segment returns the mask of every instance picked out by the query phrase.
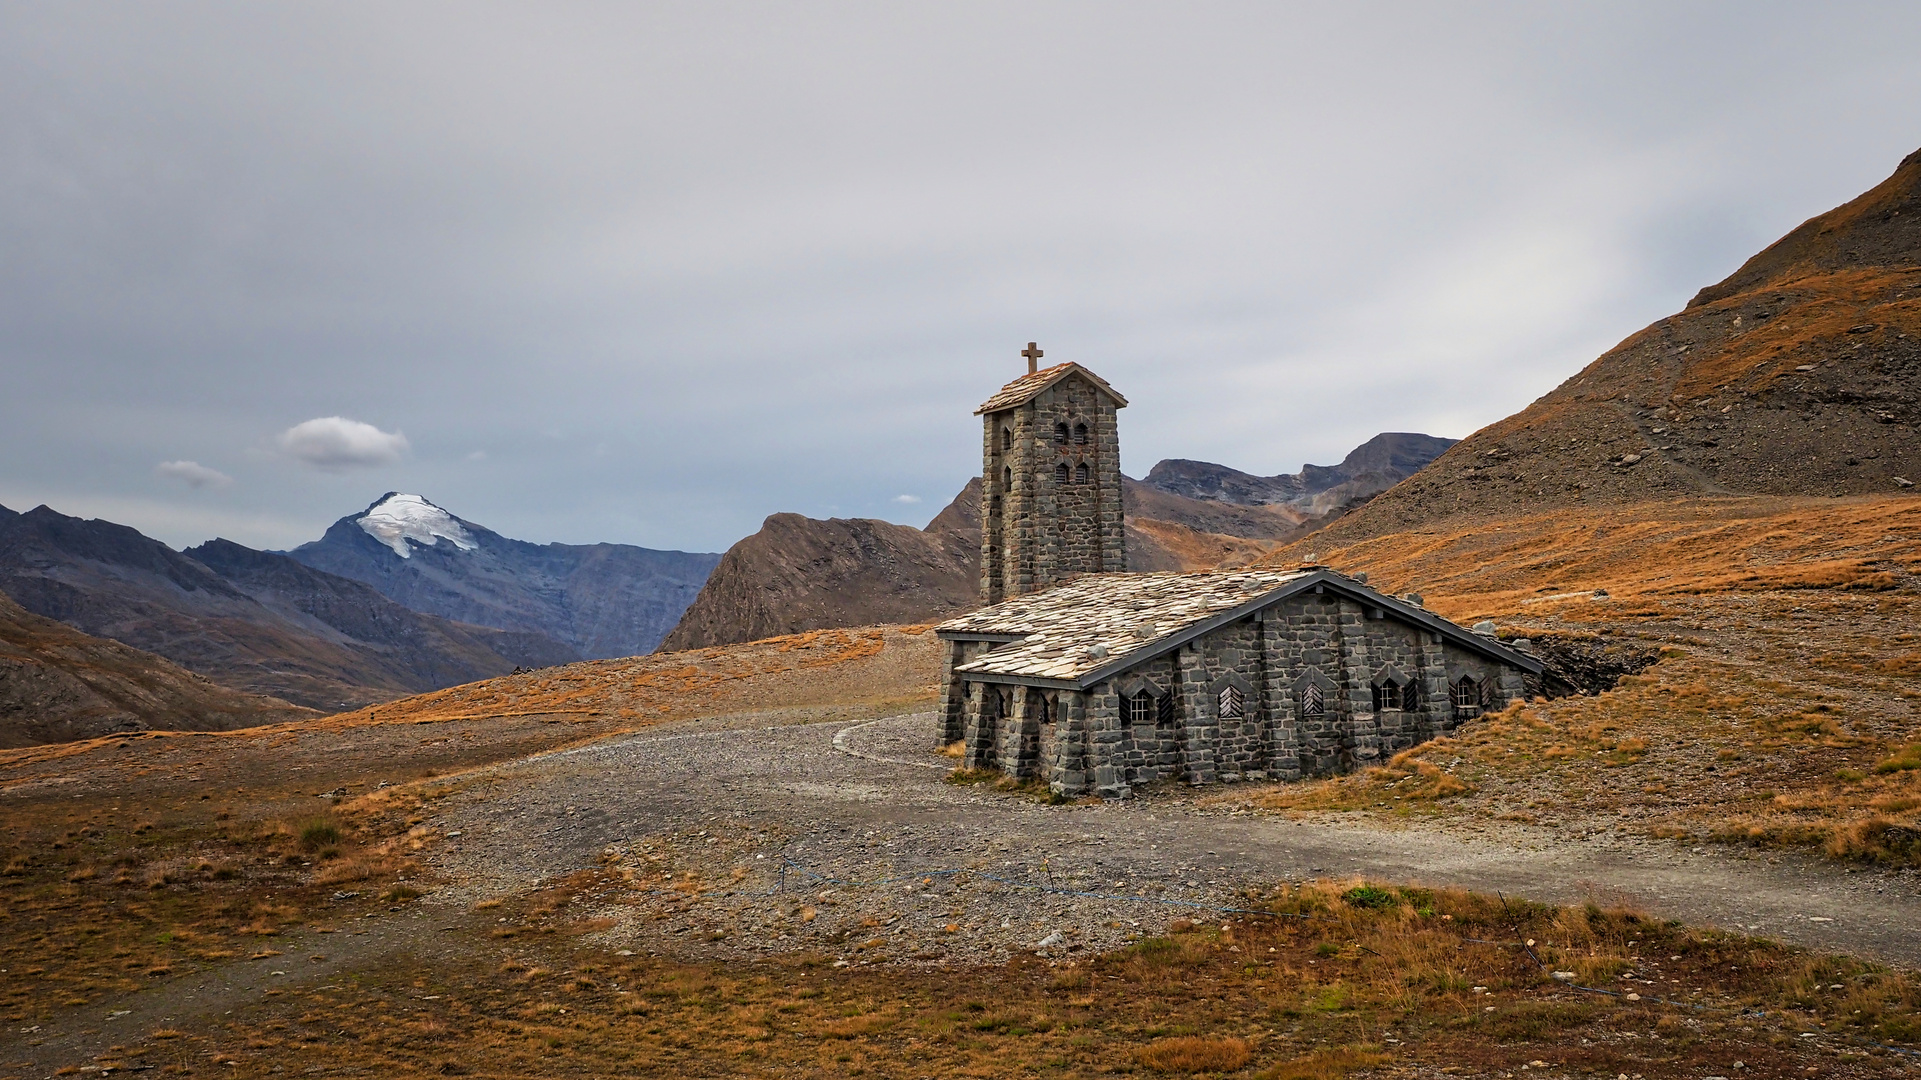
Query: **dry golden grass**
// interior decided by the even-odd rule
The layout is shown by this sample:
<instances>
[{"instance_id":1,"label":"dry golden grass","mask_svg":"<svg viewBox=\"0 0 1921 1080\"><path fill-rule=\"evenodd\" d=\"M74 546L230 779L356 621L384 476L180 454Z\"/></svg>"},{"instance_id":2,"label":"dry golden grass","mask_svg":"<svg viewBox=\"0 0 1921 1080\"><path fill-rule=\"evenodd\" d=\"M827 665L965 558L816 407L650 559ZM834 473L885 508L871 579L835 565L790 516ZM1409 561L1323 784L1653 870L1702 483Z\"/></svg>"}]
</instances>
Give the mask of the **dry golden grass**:
<instances>
[{"instance_id":1,"label":"dry golden grass","mask_svg":"<svg viewBox=\"0 0 1921 1080\"><path fill-rule=\"evenodd\" d=\"M985 1077L1141 1072L1327 1080L1381 1066L1499 1075L1548 1057L1572 1073L1696 1075L1740 1058L1756 1076L1800 1074L1812 1058L1798 1034L1822 1024L1828 1054L1848 1040L1909 1043L1920 1034L1921 986L1912 975L1727 934L1694 931L1616 908L1539 906L1452 891L1347 882L1278 889L1245 901L1275 914L1177 928L1108 954L1055 965L1029 957L989 967L835 969L803 955L755 965L695 964L578 950L561 936L505 965L393 963L353 980L266 1002L219 1030L172 1038L152 1061L234 1058L239 1076L277 1066L294 1076L312 1068L390 1076L443 1072L451 1060L481 1076L778 1075L808 1077L921 1075ZM1585 993L1554 979L1554 970L1616 996Z\"/></svg>"},{"instance_id":2,"label":"dry golden grass","mask_svg":"<svg viewBox=\"0 0 1921 1080\"><path fill-rule=\"evenodd\" d=\"M1334 547L1313 536L1294 543L1266 560L1273 565L1291 565L1308 552L1344 571L1368 571L1371 583L1391 593L1419 591L1436 612L1461 622L1508 616L1543 617L1551 613L1600 621L1629 622L1667 615L1665 599L1681 595L1793 590L1887 591L1899 576L1921 573L1921 499L1905 495L1846 498L1699 498L1453 522ZM1598 603L1591 595L1599 588L1612 598Z\"/></svg>"}]
</instances>

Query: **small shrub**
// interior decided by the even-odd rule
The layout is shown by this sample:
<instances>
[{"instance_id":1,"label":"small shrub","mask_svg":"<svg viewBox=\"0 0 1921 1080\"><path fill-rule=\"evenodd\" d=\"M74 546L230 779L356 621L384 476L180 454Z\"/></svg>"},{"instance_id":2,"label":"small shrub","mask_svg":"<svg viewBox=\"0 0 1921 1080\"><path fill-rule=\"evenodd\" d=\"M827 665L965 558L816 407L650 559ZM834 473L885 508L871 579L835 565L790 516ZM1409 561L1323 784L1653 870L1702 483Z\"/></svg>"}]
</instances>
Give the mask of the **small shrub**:
<instances>
[{"instance_id":1,"label":"small shrub","mask_svg":"<svg viewBox=\"0 0 1921 1080\"><path fill-rule=\"evenodd\" d=\"M315 852L338 845L343 840L343 833L339 826L331 821L320 819L308 823L302 827L299 836L300 845L304 851Z\"/></svg>"},{"instance_id":2,"label":"small shrub","mask_svg":"<svg viewBox=\"0 0 1921 1080\"><path fill-rule=\"evenodd\" d=\"M1369 885L1361 885L1350 889L1342 894L1342 899L1351 906L1371 910L1383 910L1398 905L1398 898L1390 891Z\"/></svg>"}]
</instances>

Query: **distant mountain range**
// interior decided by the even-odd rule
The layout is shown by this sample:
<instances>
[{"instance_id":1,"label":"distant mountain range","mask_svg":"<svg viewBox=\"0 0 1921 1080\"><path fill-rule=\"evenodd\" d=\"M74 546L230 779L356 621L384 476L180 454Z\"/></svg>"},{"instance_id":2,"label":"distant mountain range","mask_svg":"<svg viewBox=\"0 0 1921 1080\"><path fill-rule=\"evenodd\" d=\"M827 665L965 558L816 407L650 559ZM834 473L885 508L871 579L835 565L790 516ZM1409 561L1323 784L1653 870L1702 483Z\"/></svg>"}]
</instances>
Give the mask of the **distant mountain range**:
<instances>
[{"instance_id":1,"label":"distant mountain range","mask_svg":"<svg viewBox=\"0 0 1921 1080\"><path fill-rule=\"evenodd\" d=\"M613 545L579 547L522 544L460 520L418 497L390 495L293 555L255 550L221 539L179 552L124 525L66 516L43 506L22 515L0 507L0 591L28 612L153 654L242 692L324 711L345 709L505 673L516 667L546 667L583 658L649 652L718 558ZM342 564L421 602L448 609L450 593L473 618L462 622L389 598L375 585L311 566L304 559ZM257 703L224 712L272 711Z\"/></svg>"},{"instance_id":2,"label":"distant mountain range","mask_svg":"<svg viewBox=\"0 0 1921 1080\"><path fill-rule=\"evenodd\" d=\"M1157 463L1140 483L1155 489L1191 498L1254 506L1286 505L1316 516L1374 496L1416 472L1445 452L1456 440L1413 433L1381 433L1354 449L1338 466L1306 465L1300 473L1261 477L1211 463L1171 458Z\"/></svg>"},{"instance_id":3,"label":"distant mountain range","mask_svg":"<svg viewBox=\"0 0 1921 1080\"><path fill-rule=\"evenodd\" d=\"M541 635L565 646L582 658L610 658L651 653L693 600L721 558L720 554L654 550L623 544L535 544L513 540L451 514L419 496L390 492L360 513L338 519L320 539L286 553L306 566L364 583L390 599L416 611L488 627Z\"/></svg>"},{"instance_id":4,"label":"distant mountain range","mask_svg":"<svg viewBox=\"0 0 1921 1080\"><path fill-rule=\"evenodd\" d=\"M663 649L697 648L829 627L937 620L977 604L980 550L979 479L975 477L923 530L871 519L811 519L795 514L773 514L758 532L731 547L663 645ZM1251 563L1282 543L1322 525L1413 473L1449 447L1453 441L1419 434L1376 435L1337 466L1307 466L1300 474L1260 477L1210 463L1181 460L1160 461L1141 482L1124 477L1125 540L1130 570L1194 570Z\"/></svg>"}]
</instances>

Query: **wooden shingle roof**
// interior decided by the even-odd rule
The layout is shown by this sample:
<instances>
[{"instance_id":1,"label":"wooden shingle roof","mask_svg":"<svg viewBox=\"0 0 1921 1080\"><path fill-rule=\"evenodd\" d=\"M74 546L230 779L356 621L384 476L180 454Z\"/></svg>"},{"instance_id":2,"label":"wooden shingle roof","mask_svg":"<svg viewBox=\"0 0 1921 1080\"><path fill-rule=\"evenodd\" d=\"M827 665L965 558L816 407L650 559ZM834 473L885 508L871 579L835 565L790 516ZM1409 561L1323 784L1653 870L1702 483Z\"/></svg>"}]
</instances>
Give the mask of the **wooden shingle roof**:
<instances>
[{"instance_id":1,"label":"wooden shingle roof","mask_svg":"<svg viewBox=\"0 0 1921 1080\"><path fill-rule=\"evenodd\" d=\"M1288 571L1257 571L1085 575L1044 591L1023 595L943 623L936 630L941 638L1006 642L955 671L993 681L1084 689L1305 589L1329 589L1411 624L1440 634L1463 647L1534 674L1541 670L1540 662L1410 603L1383 594L1332 570L1317 567Z\"/></svg>"},{"instance_id":2,"label":"wooden shingle roof","mask_svg":"<svg viewBox=\"0 0 1921 1080\"><path fill-rule=\"evenodd\" d=\"M1031 400L1045 390L1070 374L1079 374L1114 399L1117 407L1126 407L1127 401L1101 378L1074 362L1065 362L1021 377L1005 385L974 412L979 415L1015 407Z\"/></svg>"}]
</instances>

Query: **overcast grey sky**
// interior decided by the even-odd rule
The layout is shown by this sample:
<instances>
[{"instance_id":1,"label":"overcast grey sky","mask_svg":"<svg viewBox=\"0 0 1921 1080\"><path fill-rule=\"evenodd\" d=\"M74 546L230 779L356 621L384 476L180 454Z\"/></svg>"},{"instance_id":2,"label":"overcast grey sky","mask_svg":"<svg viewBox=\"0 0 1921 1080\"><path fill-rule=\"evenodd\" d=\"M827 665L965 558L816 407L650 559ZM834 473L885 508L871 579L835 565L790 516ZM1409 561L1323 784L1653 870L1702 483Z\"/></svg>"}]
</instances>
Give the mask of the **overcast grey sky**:
<instances>
[{"instance_id":1,"label":"overcast grey sky","mask_svg":"<svg viewBox=\"0 0 1921 1080\"><path fill-rule=\"evenodd\" d=\"M1139 476L1161 457L1195 457L1265 474L1331 461L1382 429L1460 436L1512 412L1801 221L1877 183L1921 143L1921 7L1899 4L723 4L0 4L0 505L109 517L181 546L219 535L263 548L297 545L391 488L422 494L462 516L519 538L721 550L776 511L925 522L979 467L975 405L1020 370L1024 342L1093 367L1133 401L1121 417L1126 471Z\"/></svg>"}]
</instances>

